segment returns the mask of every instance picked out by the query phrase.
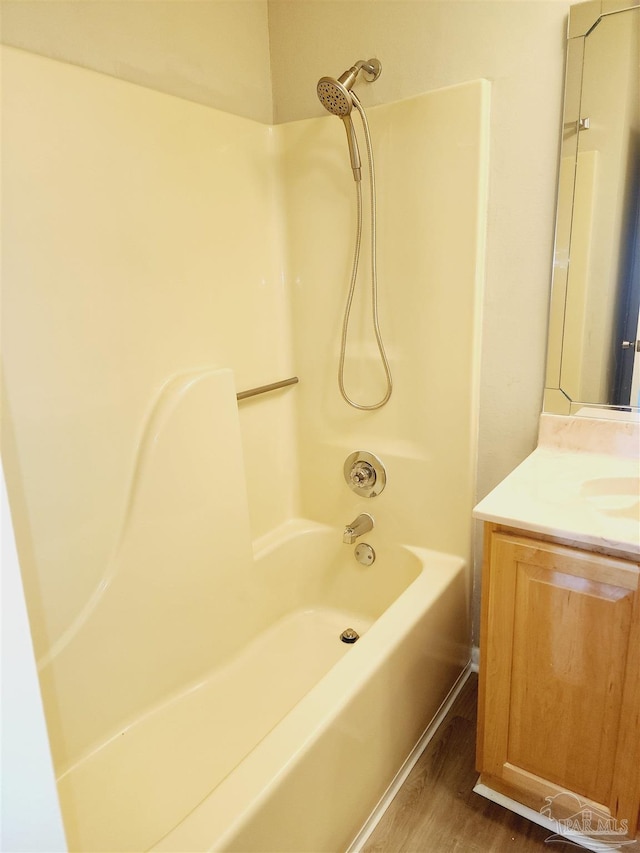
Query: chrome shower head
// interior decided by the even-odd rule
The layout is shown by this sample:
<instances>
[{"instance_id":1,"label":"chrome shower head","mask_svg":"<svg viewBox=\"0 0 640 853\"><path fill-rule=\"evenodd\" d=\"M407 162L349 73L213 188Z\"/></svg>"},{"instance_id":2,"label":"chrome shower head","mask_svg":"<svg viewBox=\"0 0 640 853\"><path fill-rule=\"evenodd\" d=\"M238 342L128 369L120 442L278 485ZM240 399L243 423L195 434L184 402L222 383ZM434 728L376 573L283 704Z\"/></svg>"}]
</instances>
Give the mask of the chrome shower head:
<instances>
[{"instance_id":1,"label":"chrome shower head","mask_svg":"<svg viewBox=\"0 0 640 853\"><path fill-rule=\"evenodd\" d=\"M329 77L322 77L317 85L317 91L318 97L323 106L331 113L342 118L350 114L353 106L350 91L339 81Z\"/></svg>"},{"instance_id":2,"label":"chrome shower head","mask_svg":"<svg viewBox=\"0 0 640 853\"><path fill-rule=\"evenodd\" d=\"M351 113L353 103L350 91L362 69L370 82L377 79L381 72L381 65L378 59L371 59L367 61L359 60L349 69L336 79L329 77L322 77L317 85L317 92L319 100L325 108L334 115L343 118Z\"/></svg>"},{"instance_id":3,"label":"chrome shower head","mask_svg":"<svg viewBox=\"0 0 640 853\"><path fill-rule=\"evenodd\" d=\"M327 111L341 118L346 130L351 163L354 179L359 182L361 178L361 166L356 136L351 117L351 113L354 103L355 94L352 96L351 90L361 70L365 72L366 77L370 82L377 79L381 72L381 63L376 59L371 59L367 61L359 60L336 80L330 77L322 77L317 85L317 94L320 101Z\"/></svg>"}]
</instances>

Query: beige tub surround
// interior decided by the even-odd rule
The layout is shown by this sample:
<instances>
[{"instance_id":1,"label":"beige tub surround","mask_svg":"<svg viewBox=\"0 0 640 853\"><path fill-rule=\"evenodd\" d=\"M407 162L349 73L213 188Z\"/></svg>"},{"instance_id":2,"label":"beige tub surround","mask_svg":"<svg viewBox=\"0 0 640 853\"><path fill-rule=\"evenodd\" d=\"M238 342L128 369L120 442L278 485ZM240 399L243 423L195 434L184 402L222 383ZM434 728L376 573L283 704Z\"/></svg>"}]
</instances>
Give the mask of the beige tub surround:
<instances>
[{"instance_id":1,"label":"beige tub surround","mask_svg":"<svg viewBox=\"0 0 640 853\"><path fill-rule=\"evenodd\" d=\"M378 530L368 529L365 536L375 550L375 561L364 567L344 544L341 530L303 520L291 521L254 543L252 553L235 384L230 369L185 373L166 384L152 410L139 444L126 510L114 552L103 577L77 618L39 664L66 832L72 850L147 850L166 836L162 849L309 850L343 848L352 840L461 673L468 658L468 627L466 617L466 566L461 559L416 547L389 544ZM323 820L326 785L321 780L329 765L339 779L361 760L363 742L375 771L327 822ZM382 746L381 716L400 712L403 720L396 737ZM361 635L357 652L339 639L346 627ZM298 826L286 818L295 795L300 801ZM386 684L392 659L398 685L390 692ZM279 726L282 732L270 739L279 749L258 745ZM370 721L370 692L375 693L378 715ZM356 740L343 735L358 718ZM312 698L317 685L322 702ZM287 716L298 705L293 723Z\"/></svg>"},{"instance_id":2,"label":"beige tub surround","mask_svg":"<svg viewBox=\"0 0 640 853\"><path fill-rule=\"evenodd\" d=\"M3 456L37 657L46 653L78 614L98 582L121 520L137 442L159 391L171 377L193 369L231 367L239 392L297 374L291 352L287 296L282 284L282 224L278 209L277 148L270 127L94 72L2 46L2 195L7 215L3 217L2 292L3 328ZM258 537L293 515L295 484L280 473L292 468L296 445L293 414L295 388L243 401L239 411L243 450L249 468L261 467L263 478L247 478L252 535Z\"/></svg>"},{"instance_id":3,"label":"beige tub surround","mask_svg":"<svg viewBox=\"0 0 640 853\"><path fill-rule=\"evenodd\" d=\"M380 321L394 376L394 393L382 410L355 411L341 399L336 378L356 216L352 174L340 124L331 116L271 127L13 48L3 48L3 203L8 211L3 259L3 455L68 845L82 851L197 850L311 851L349 848L466 668L470 655L470 511L474 485L488 162L489 84L481 79L370 110L378 180ZM358 399L380 399L384 378L366 310L370 294L365 286L354 301L344 379ZM356 450L380 459L387 473L384 491L353 492L344 481L344 461ZM242 393L292 377L300 383L248 398ZM349 627L361 636L355 644L340 642Z\"/></svg>"},{"instance_id":4,"label":"beige tub surround","mask_svg":"<svg viewBox=\"0 0 640 853\"><path fill-rule=\"evenodd\" d=\"M96 587L76 618L38 664L48 703L49 729L57 772L64 773L125 721L134 719L147 708L211 668L216 658L226 657L241 643L234 631L223 629L233 603L229 596L246 594L244 579L253 560L235 386L230 369L187 374L167 383L154 406L138 447L125 511L112 554ZM206 641L212 623L221 627L214 648Z\"/></svg>"},{"instance_id":5,"label":"beige tub surround","mask_svg":"<svg viewBox=\"0 0 640 853\"><path fill-rule=\"evenodd\" d=\"M276 128L282 145L283 193L288 232L286 268L291 286L292 329L297 371L305 378L296 391L298 434L301 472L314 471L314 477L302 476L300 483L301 514L341 527L361 512L373 512L377 525L396 541L410 541L461 556L470 564L471 518L475 476L481 307L483 295L488 162L488 135L491 89L488 81L478 80L367 110L375 152L378 205L378 284L380 325L394 380L393 396L383 408L368 414L349 408L339 395L336 379L340 351L342 318L348 290L356 222L355 190L341 122L330 116L286 124ZM345 385L356 400L374 401L385 396L385 376L370 321L370 289L367 276L368 239L362 247L362 280L354 298L345 363ZM389 486L375 500L375 512L367 500L357 501L348 489L336 487L336 472L341 472L346 458L358 448L378 455L388 470ZM367 92L394 71L387 68Z\"/></svg>"},{"instance_id":6,"label":"beige tub surround","mask_svg":"<svg viewBox=\"0 0 640 853\"><path fill-rule=\"evenodd\" d=\"M640 428L638 424L545 414L541 416L539 444L535 451L474 508L474 516L482 520L573 541L588 547L605 549L613 553L640 554Z\"/></svg>"}]
</instances>

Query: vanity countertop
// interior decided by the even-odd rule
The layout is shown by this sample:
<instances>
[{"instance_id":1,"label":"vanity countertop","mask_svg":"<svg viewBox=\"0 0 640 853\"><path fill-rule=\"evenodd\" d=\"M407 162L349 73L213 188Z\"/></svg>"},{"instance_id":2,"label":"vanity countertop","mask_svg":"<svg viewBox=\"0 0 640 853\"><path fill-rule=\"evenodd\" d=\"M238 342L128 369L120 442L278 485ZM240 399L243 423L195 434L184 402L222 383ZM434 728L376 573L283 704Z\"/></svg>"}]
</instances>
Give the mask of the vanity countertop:
<instances>
[{"instance_id":1,"label":"vanity countertop","mask_svg":"<svg viewBox=\"0 0 640 853\"><path fill-rule=\"evenodd\" d=\"M539 442L537 449L475 507L474 516L479 519L556 537L625 554L640 555L640 425L628 423L599 426L600 421L589 424L583 420L552 415L542 415Z\"/></svg>"}]
</instances>

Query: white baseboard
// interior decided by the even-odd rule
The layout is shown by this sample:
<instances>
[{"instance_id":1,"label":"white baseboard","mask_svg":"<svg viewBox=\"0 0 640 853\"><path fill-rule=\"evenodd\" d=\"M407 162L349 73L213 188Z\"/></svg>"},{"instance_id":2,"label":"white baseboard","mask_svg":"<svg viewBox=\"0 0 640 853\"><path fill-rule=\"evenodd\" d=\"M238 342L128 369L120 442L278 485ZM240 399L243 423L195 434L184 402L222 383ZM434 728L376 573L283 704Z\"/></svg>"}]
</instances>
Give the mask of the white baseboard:
<instances>
[{"instance_id":1,"label":"white baseboard","mask_svg":"<svg viewBox=\"0 0 640 853\"><path fill-rule=\"evenodd\" d=\"M480 650L478 646L473 646L471 652L471 671L478 673L479 671L480 654Z\"/></svg>"},{"instance_id":2,"label":"white baseboard","mask_svg":"<svg viewBox=\"0 0 640 853\"><path fill-rule=\"evenodd\" d=\"M626 845L635 845L634 841L622 838L619 842L611 836L603 840L599 840L574 831L559 832L558 822L548 818L544 815L492 789L478 781L472 791L549 830L551 839L568 843L580 846L596 853L603 853L603 851L615 851L623 850Z\"/></svg>"},{"instance_id":3,"label":"white baseboard","mask_svg":"<svg viewBox=\"0 0 640 853\"><path fill-rule=\"evenodd\" d=\"M407 758L356 837L345 853L360 853L362 848L373 832L394 798L408 777L410 773L452 706L461 691L469 676L474 670L473 663L469 662L457 680L429 725Z\"/></svg>"}]
</instances>

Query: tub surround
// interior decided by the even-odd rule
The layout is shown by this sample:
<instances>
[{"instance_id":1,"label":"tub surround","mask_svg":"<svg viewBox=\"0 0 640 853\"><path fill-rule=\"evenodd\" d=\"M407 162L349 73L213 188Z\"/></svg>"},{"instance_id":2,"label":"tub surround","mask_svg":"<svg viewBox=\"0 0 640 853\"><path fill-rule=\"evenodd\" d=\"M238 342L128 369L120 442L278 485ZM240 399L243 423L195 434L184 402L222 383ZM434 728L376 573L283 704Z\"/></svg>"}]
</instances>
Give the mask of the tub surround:
<instances>
[{"instance_id":1,"label":"tub surround","mask_svg":"<svg viewBox=\"0 0 640 853\"><path fill-rule=\"evenodd\" d=\"M190 372L167 383L151 412L138 449L127 507L111 562L82 612L39 666L46 689L49 731L69 846L81 850L147 850L166 835L162 849L316 850L346 848L437 711L468 660L467 567L462 559L406 544L393 545L379 529L366 533L377 554L372 565L363 567L342 540L342 530L304 520L291 520L257 542L252 553L235 384L230 369ZM328 774L345 775L356 765L367 780L324 821ZM361 635L356 648L340 643L339 634L350 626ZM399 712L403 721L393 739L385 735ZM301 817L294 827L291 809ZM391 668L397 685L390 691Z\"/></svg>"},{"instance_id":2,"label":"tub surround","mask_svg":"<svg viewBox=\"0 0 640 853\"><path fill-rule=\"evenodd\" d=\"M390 402L378 411L363 413L345 405L336 389L336 376L344 306L349 280L356 199L342 123L331 116L277 126L282 148L283 200L288 228L286 267L291 281L292 332L297 371L304 380L296 391L301 515L343 526L373 504L359 499L341 483L337 485L346 458L357 448L378 454L388 470L388 488L374 500L376 524L398 541L408 541L462 556L469 564L474 494L487 191L488 137L491 88L488 81L479 80L368 109L375 154L378 213L378 283L380 324L395 383ZM375 400L382 398L386 386L370 321L370 296L365 263L353 305L345 365L345 386L354 399ZM364 239L361 257L368 257L368 243ZM451 341L452 317L455 321L455 347Z\"/></svg>"},{"instance_id":3,"label":"tub surround","mask_svg":"<svg viewBox=\"0 0 640 853\"><path fill-rule=\"evenodd\" d=\"M137 443L160 390L178 373L212 367L232 368L237 392L296 374L289 341L287 297L282 284L281 243L274 164L278 153L269 127L81 68L2 46L2 146L3 248L2 257L3 459L37 659L45 655L76 618L99 583L114 546L125 507ZM248 470L261 470L261 477L246 477L252 537L260 536L294 515L295 477L281 477L295 465L294 388L244 401L238 409L243 455Z\"/></svg>"},{"instance_id":4,"label":"tub surround","mask_svg":"<svg viewBox=\"0 0 640 853\"><path fill-rule=\"evenodd\" d=\"M99 582L122 516L136 443L158 391L178 372L210 366L232 368L239 391L297 373L302 381L293 389L243 401L239 414L245 468L262 474L246 478L252 538L260 537L292 517L307 517L341 527L369 506L346 489L340 475L345 458L359 446L381 455L394 485L378 498L376 522L393 538L469 558L476 447L480 335L487 191L490 84L479 80L370 110L378 175L380 320L395 376L394 396L383 410L368 414L349 409L340 400L335 378L355 223L355 196L342 125L332 116L267 127L96 73L3 46L3 199L9 212L3 256L4 460L37 657L43 657L75 620ZM359 319L369 294L360 288L349 340L348 380L354 393L377 395L377 357ZM448 324L454 315L461 340L452 350ZM430 488L415 490L416 476ZM63 495L50 486L65 483Z\"/></svg>"},{"instance_id":5,"label":"tub surround","mask_svg":"<svg viewBox=\"0 0 640 853\"><path fill-rule=\"evenodd\" d=\"M464 670L470 653L469 586L470 509L474 483L489 117L489 83L477 80L370 111L378 171L380 315L396 384L389 404L372 414L352 410L340 400L335 377L356 213L343 129L333 116L271 128L18 50L3 47L3 199L11 212L3 261L5 407L3 450L54 761L70 845L75 849L167 849L312 850L347 849ZM368 396L379 379L362 309L370 296L364 286L354 307L347 367L348 388ZM385 492L370 500L354 494L343 481L343 461L358 447L380 455L389 473ZM377 558L365 568L342 540L345 524L365 511L375 515L375 528L365 535ZM299 386L237 403L236 392L294 374ZM303 676L274 690L284 649ZM220 723L207 728L218 687L224 683L229 705L216 705ZM209 776L212 743L223 737L222 764ZM345 647L337 637L348 626L362 634L357 644ZM451 349L450 318L455 315L460 344ZM339 782L355 770L359 782L346 791Z\"/></svg>"},{"instance_id":6,"label":"tub surround","mask_svg":"<svg viewBox=\"0 0 640 853\"><path fill-rule=\"evenodd\" d=\"M587 547L604 549L611 553L640 555L640 424L543 414L540 420L539 442L535 451L475 507L474 516L482 520L559 538Z\"/></svg>"},{"instance_id":7,"label":"tub surround","mask_svg":"<svg viewBox=\"0 0 640 853\"><path fill-rule=\"evenodd\" d=\"M126 505L111 557L83 609L39 664L41 680L47 686L49 731L56 770L61 775L147 709L189 684L238 649L242 642L228 614L241 611L242 597L247 595L247 572L252 562L249 514L233 371L226 369L189 373L168 383L159 395L138 445ZM246 632L254 627L245 620Z\"/></svg>"}]
</instances>

